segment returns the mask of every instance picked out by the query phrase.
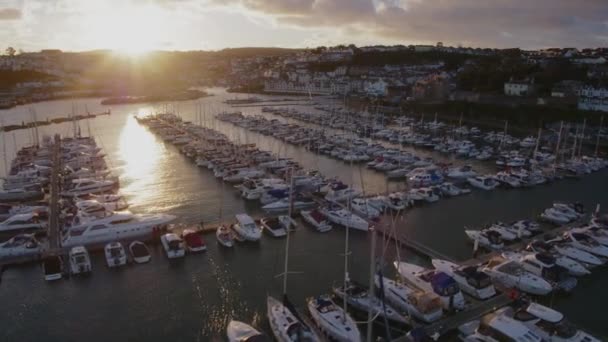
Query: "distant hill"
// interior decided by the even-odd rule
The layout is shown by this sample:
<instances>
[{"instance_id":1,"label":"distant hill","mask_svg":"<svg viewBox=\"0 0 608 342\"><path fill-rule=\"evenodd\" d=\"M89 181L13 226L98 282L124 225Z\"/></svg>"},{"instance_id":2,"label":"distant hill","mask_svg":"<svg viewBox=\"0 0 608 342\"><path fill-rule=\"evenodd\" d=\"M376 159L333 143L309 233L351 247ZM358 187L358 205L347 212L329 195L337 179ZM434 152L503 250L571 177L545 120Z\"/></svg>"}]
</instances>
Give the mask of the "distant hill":
<instances>
[{"instance_id":1,"label":"distant hill","mask_svg":"<svg viewBox=\"0 0 608 342\"><path fill-rule=\"evenodd\" d=\"M290 49L284 48L262 47L245 47L241 48L230 48L217 51L212 54L221 55L227 57L235 57L240 58L255 57L278 56L293 54L304 50L302 49Z\"/></svg>"},{"instance_id":2,"label":"distant hill","mask_svg":"<svg viewBox=\"0 0 608 342\"><path fill-rule=\"evenodd\" d=\"M0 89L9 89L13 87L17 84L22 82L43 81L52 80L56 78L51 75L45 73L29 70L0 70Z\"/></svg>"}]
</instances>

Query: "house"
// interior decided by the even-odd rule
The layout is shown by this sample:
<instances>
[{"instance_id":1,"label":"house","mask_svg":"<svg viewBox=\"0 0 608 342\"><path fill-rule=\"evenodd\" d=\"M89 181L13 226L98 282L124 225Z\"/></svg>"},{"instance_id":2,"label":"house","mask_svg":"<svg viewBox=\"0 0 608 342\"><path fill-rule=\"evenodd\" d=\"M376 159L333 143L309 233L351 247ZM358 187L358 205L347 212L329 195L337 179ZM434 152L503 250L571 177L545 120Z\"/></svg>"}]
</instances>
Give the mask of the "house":
<instances>
[{"instance_id":1,"label":"house","mask_svg":"<svg viewBox=\"0 0 608 342\"><path fill-rule=\"evenodd\" d=\"M417 80L412 88L412 97L418 100L443 100L447 98L449 91L449 85L448 78L443 74L433 74L426 77Z\"/></svg>"},{"instance_id":2,"label":"house","mask_svg":"<svg viewBox=\"0 0 608 342\"><path fill-rule=\"evenodd\" d=\"M573 80L565 80L556 84L551 90L551 97L558 98L574 97L577 96L582 86L582 82Z\"/></svg>"},{"instance_id":3,"label":"house","mask_svg":"<svg viewBox=\"0 0 608 342\"><path fill-rule=\"evenodd\" d=\"M597 88L589 86L581 89L579 93L578 108L582 110L601 111L608 112L608 88Z\"/></svg>"},{"instance_id":4,"label":"house","mask_svg":"<svg viewBox=\"0 0 608 342\"><path fill-rule=\"evenodd\" d=\"M504 83L504 94L508 96L526 96L534 94L535 90L534 79L528 80L516 81L512 79L509 81Z\"/></svg>"},{"instance_id":5,"label":"house","mask_svg":"<svg viewBox=\"0 0 608 342\"><path fill-rule=\"evenodd\" d=\"M435 50L435 46L431 45L418 45L414 46L414 51L417 52L427 52Z\"/></svg>"}]
</instances>

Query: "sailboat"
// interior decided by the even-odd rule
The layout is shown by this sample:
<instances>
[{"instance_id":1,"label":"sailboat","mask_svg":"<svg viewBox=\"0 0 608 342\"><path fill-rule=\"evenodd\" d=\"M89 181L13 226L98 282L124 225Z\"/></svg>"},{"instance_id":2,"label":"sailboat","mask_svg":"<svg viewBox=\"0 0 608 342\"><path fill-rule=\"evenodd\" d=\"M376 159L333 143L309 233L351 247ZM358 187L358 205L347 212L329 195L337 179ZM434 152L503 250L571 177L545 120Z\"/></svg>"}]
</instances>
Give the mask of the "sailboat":
<instances>
[{"instance_id":1,"label":"sailboat","mask_svg":"<svg viewBox=\"0 0 608 342\"><path fill-rule=\"evenodd\" d=\"M311 342L322 341L319 337L306 323L299 315L296 309L289 301L287 295L287 286L289 247L290 229L286 229L287 233L286 239L283 278L283 303L270 295L267 298L267 314L272 332L278 342L298 342L300 341ZM293 210L292 201L293 192L290 192L289 218L291 219ZM293 171L291 177L291 186L293 189Z\"/></svg>"},{"instance_id":2,"label":"sailboat","mask_svg":"<svg viewBox=\"0 0 608 342\"><path fill-rule=\"evenodd\" d=\"M223 195L224 197L224 182L222 182L221 198L220 202L219 213L219 218L220 224L216 231L216 238L218 243L224 247L230 248L234 246L234 234L232 230L228 227L222 223Z\"/></svg>"}]
</instances>

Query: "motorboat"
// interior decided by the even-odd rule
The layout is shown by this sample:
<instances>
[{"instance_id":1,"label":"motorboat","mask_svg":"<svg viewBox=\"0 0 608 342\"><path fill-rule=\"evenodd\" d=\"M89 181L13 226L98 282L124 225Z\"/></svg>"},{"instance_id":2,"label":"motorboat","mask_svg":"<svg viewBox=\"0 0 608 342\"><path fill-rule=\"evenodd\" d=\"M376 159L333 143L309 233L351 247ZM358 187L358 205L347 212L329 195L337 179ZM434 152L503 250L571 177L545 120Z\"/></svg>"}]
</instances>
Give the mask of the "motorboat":
<instances>
[{"instance_id":1,"label":"motorboat","mask_svg":"<svg viewBox=\"0 0 608 342\"><path fill-rule=\"evenodd\" d=\"M432 188L421 187L419 188L411 189L408 193L408 197L413 200L416 201L424 201L429 203L433 203L439 201L439 197Z\"/></svg>"},{"instance_id":2,"label":"motorboat","mask_svg":"<svg viewBox=\"0 0 608 342\"><path fill-rule=\"evenodd\" d=\"M20 233L25 233L41 231L45 229L47 225L46 222L41 221L41 220L37 213L31 212L32 213L20 214L14 215L0 223L0 234L6 235L8 234L12 235L16 235Z\"/></svg>"},{"instance_id":3,"label":"motorboat","mask_svg":"<svg viewBox=\"0 0 608 342\"><path fill-rule=\"evenodd\" d=\"M599 342L600 340L583 331L578 329L573 326L565 319L563 314L553 309L537 303L529 302L525 302L513 308L509 307L502 308L498 313L510 317L526 326L544 341L555 341L564 342L568 341L575 342Z\"/></svg>"},{"instance_id":4,"label":"motorboat","mask_svg":"<svg viewBox=\"0 0 608 342\"><path fill-rule=\"evenodd\" d=\"M498 283L507 288L516 288L524 292L536 295L546 295L552 291L553 289L552 285L541 277L533 274L524 269L519 262L503 258L503 257L498 256L489 260L488 263L483 266L481 270L490 276L494 282Z\"/></svg>"},{"instance_id":5,"label":"motorboat","mask_svg":"<svg viewBox=\"0 0 608 342\"><path fill-rule=\"evenodd\" d=\"M51 256L44 259L43 263L44 277L46 281L54 281L62 279L63 275L63 267L64 267L62 258L59 256Z\"/></svg>"},{"instance_id":6,"label":"motorboat","mask_svg":"<svg viewBox=\"0 0 608 342\"><path fill-rule=\"evenodd\" d=\"M351 210L358 215L370 219L374 219L380 216L380 211L371 205L366 199L360 198L356 198L351 200Z\"/></svg>"},{"instance_id":7,"label":"motorboat","mask_svg":"<svg viewBox=\"0 0 608 342\"><path fill-rule=\"evenodd\" d=\"M128 208L128 203L125 201L101 202L94 200L81 200L74 203L79 211L87 212L99 210L99 208L103 208L106 212L110 213L114 211L120 211L124 210Z\"/></svg>"},{"instance_id":8,"label":"motorboat","mask_svg":"<svg viewBox=\"0 0 608 342\"><path fill-rule=\"evenodd\" d=\"M328 338L340 342L356 342L361 341L361 336L356 324L349 314L340 307L334 303L330 297L325 295L307 299L307 306L313 321Z\"/></svg>"},{"instance_id":9,"label":"motorboat","mask_svg":"<svg viewBox=\"0 0 608 342\"><path fill-rule=\"evenodd\" d=\"M586 275L591 273L582 263L575 260L560 253L551 245L545 242L536 240L531 242L525 249L527 252L547 254L551 256L555 259L555 264L560 266L566 269L571 275L576 276L581 276ZM598 258L598 264L600 261Z\"/></svg>"},{"instance_id":10,"label":"motorboat","mask_svg":"<svg viewBox=\"0 0 608 342\"><path fill-rule=\"evenodd\" d=\"M500 223L496 223L489 225L491 226L485 229L487 231L492 231L496 232L500 235L502 240L512 242L510 241L514 241L519 238L518 237L517 233L512 231L510 228Z\"/></svg>"},{"instance_id":11,"label":"motorboat","mask_svg":"<svg viewBox=\"0 0 608 342\"><path fill-rule=\"evenodd\" d=\"M261 170L246 168L242 169L238 169L232 170L227 173L223 175L223 181L230 183L236 183L241 182L246 179L252 179L265 176L265 172Z\"/></svg>"},{"instance_id":12,"label":"motorboat","mask_svg":"<svg viewBox=\"0 0 608 342\"><path fill-rule=\"evenodd\" d=\"M346 209L340 208L322 208L321 211L331 222L346 227L353 228L359 230L368 231L369 227L368 222L350 211Z\"/></svg>"},{"instance_id":13,"label":"motorboat","mask_svg":"<svg viewBox=\"0 0 608 342\"><path fill-rule=\"evenodd\" d=\"M278 217L270 217L261 219L261 225L263 230L269 234L274 237L283 237L287 235L287 227L280 221Z\"/></svg>"},{"instance_id":14,"label":"motorboat","mask_svg":"<svg viewBox=\"0 0 608 342\"><path fill-rule=\"evenodd\" d=\"M217 228L216 233L216 239L219 244L225 247L230 248L234 246L234 236L232 230L224 225L221 225Z\"/></svg>"},{"instance_id":15,"label":"motorboat","mask_svg":"<svg viewBox=\"0 0 608 342\"><path fill-rule=\"evenodd\" d=\"M172 233L168 233L161 236L160 239L162 245L168 258L171 259L181 258L185 256L186 249L184 245L184 241L176 234Z\"/></svg>"},{"instance_id":16,"label":"motorboat","mask_svg":"<svg viewBox=\"0 0 608 342\"><path fill-rule=\"evenodd\" d=\"M465 230L465 233L469 239L476 243L480 246L492 250L500 250L504 248L504 244L500 234L494 231Z\"/></svg>"},{"instance_id":17,"label":"motorboat","mask_svg":"<svg viewBox=\"0 0 608 342\"><path fill-rule=\"evenodd\" d=\"M557 252L576 261L581 262L586 265L591 266L597 266L605 264L605 259L599 257L594 254L578 248L574 246L574 244L568 240L563 238L556 238L546 241L546 243L552 246L555 250Z\"/></svg>"},{"instance_id":18,"label":"motorboat","mask_svg":"<svg viewBox=\"0 0 608 342\"><path fill-rule=\"evenodd\" d=\"M281 179L268 178L270 179L245 180L238 188L241 192L241 196L246 199L250 200L254 200L259 199L266 192L273 190L286 190L290 187Z\"/></svg>"},{"instance_id":19,"label":"motorboat","mask_svg":"<svg viewBox=\"0 0 608 342\"><path fill-rule=\"evenodd\" d=\"M238 321L233 320L228 323L227 329L227 336L229 342L270 342L273 340L266 335L260 332L251 326L245 323Z\"/></svg>"},{"instance_id":20,"label":"motorboat","mask_svg":"<svg viewBox=\"0 0 608 342\"><path fill-rule=\"evenodd\" d=\"M248 241L258 241L261 237L262 231L255 222L249 215L245 214L238 214L234 217L236 217L237 222L232 226L235 231L243 238Z\"/></svg>"},{"instance_id":21,"label":"motorboat","mask_svg":"<svg viewBox=\"0 0 608 342\"><path fill-rule=\"evenodd\" d=\"M571 231L575 233L582 233L587 235L599 243L603 245L608 246L608 231L604 228L597 227L593 226L587 226L585 227L573 228Z\"/></svg>"},{"instance_id":22,"label":"motorboat","mask_svg":"<svg viewBox=\"0 0 608 342\"><path fill-rule=\"evenodd\" d=\"M4 203L25 202L41 200L43 199L45 195L41 188L38 186L33 189L13 189L0 191L0 203Z\"/></svg>"},{"instance_id":23,"label":"motorboat","mask_svg":"<svg viewBox=\"0 0 608 342\"><path fill-rule=\"evenodd\" d=\"M432 263L436 270L445 273L453 278L458 283L461 290L466 293L476 298L483 300L493 297L496 293L496 292L491 279L488 275L478 270L477 266L462 266L445 260L433 259Z\"/></svg>"},{"instance_id":24,"label":"motorboat","mask_svg":"<svg viewBox=\"0 0 608 342\"><path fill-rule=\"evenodd\" d=\"M115 190L119 183L115 180L105 180L83 179L74 179L70 185L71 186L60 194L65 197L77 197L92 194L99 194Z\"/></svg>"},{"instance_id":25,"label":"motorboat","mask_svg":"<svg viewBox=\"0 0 608 342\"><path fill-rule=\"evenodd\" d=\"M465 194L469 194L471 191L470 189L457 187L457 186L450 182L444 182L438 186L439 190L443 196L451 196L449 197L457 196Z\"/></svg>"},{"instance_id":26,"label":"motorboat","mask_svg":"<svg viewBox=\"0 0 608 342\"><path fill-rule=\"evenodd\" d=\"M408 282L422 290L428 292L432 291L441 298L444 309L449 310L462 310L465 306L465 301L459 286L457 282L446 273L432 269L427 269L410 263L394 261L394 265L400 275Z\"/></svg>"},{"instance_id":27,"label":"motorboat","mask_svg":"<svg viewBox=\"0 0 608 342\"><path fill-rule=\"evenodd\" d=\"M458 327L459 337L463 342L475 342L484 341L491 342L514 341L539 342L544 341L537 335L522 323L500 313L491 313L482 317L481 320L475 320L464 324Z\"/></svg>"},{"instance_id":28,"label":"motorboat","mask_svg":"<svg viewBox=\"0 0 608 342\"><path fill-rule=\"evenodd\" d=\"M262 209L269 211L288 211L291 203L292 208L297 210L302 209L309 208L316 205L316 202L310 197L303 195L299 193L296 193L291 200L287 197L263 206Z\"/></svg>"},{"instance_id":29,"label":"motorboat","mask_svg":"<svg viewBox=\"0 0 608 342\"><path fill-rule=\"evenodd\" d=\"M572 221L571 220L570 218L560 213L557 209L553 208L548 208L541 213L540 217L546 221L547 221L556 225L563 225L568 223Z\"/></svg>"},{"instance_id":30,"label":"motorboat","mask_svg":"<svg viewBox=\"0 0 608 342\"><path fill-rule=\"evenodd\" d=\"M119 242L114 241L109 243L105 245L104 250L105 257L107 265L111 268L126 265L127 261L127 257L123 245Z\"/></svg>"},{"instance_id":31,"label":"motorboat","mask_svg":"<svg viewBox=\"0 0 608 342\"><path fill-rule=\"evenodd\" d=\"M181 237L185 243L185 245L187 252L192 253L202 252L208 250L205 242L199 233L192 229L186 229L181 233Z\"/></svg>"},{"instance_id":32,"label":"motorboat","mask_svg":"<svg viewBox=\"0 0 608 342\"><path fill-rule=\"evenodd\" d=\"M4 242L0 243L0 258L5 259L15 258L29 256L37 255L42 252L43 248L40 242L36 238L34 234L20 234L15 236Z\"/></svg>"},{"instance_id":33,"label":"motorboat","mask_svg":"<svg viewBox=\"0 0 608 342\"><path fill-rule=\"evenodd\" d=\"M349 306L361 312L367 312L371 311L374 316L385 318L389 321L398 325L404 325L408 323L404 315L392 307L389 303L385 303L379 298L370 294L369 289L352 281L348 281L345 289L344 285L340 286L334 286L333 289L334 294L342 300L346 300Z\"/></svg>"},{"instance_id":34,"label":"motorboat","mask_svg":"<svg viewBox=\"0 0 608 342\"><path fill-rule=\"evenodd\" d=\"M473 177L467 178L467 182L472 186L483 190L491 190L495 189L498 185L499 183L493 177L489 176L477 176Z\"/></svg>"},{"instance_id":35,"label":"motorboat","mask_svg":"<svg viewBox=\"0 0 608 342\"><path fill-rule=\"evenodd\" d=\"M87 274L91 272L91 262L90 257L88 252L84 246L75 246L70 249L69 253L69 257L70 273L74 275L83 274Z\"/></svg>"},{"instance_id":36,"label":"motorboat","mask_svg":"<svg viewBox=\"0 0 608 342\"><path fill-rule=\"evenodd\" d=\"M269 324L274 335L277 341L286 342L296 341L311 342L320 342L321 340L314 330L313 330L301 319L300 319L298 314L291 311L290 306L284 304L278 300L271 296L267 296L267 315L269 320Z\"/></svg>"},{"instance_id":37,"label":"motorboat","mask_svg":"<svg viewBox=\"0 0 608 342\"><path fill-rule=\"evenodd\" d=\"M585 251L603 258L608 258L608 246L603 245L594 240L592 237L586 234L569 231L570 232L565 232L563 238L565 240L570 242L572 246L583 251Z\"/></svg>"},{"instance_id":38,"label":"motorboat","mask_svg":"<svg viewBox=\"0 0 608 342\"><path fill-rule=\"evenodd\" d=\"M357 197L361 194L358 190L352 188L342 183L336 183L331 185L330 189L325 197L326 200L332 202L342 202L350 200Z\"/></svg>"},{"instance_id":39,"label":"motorboat","mask_svg":"<svg viewBox=\"0 0 608 342\"><path fill-rule=\"evenodd\" d=\"M522 230L526 230L532 233L536 233L541 231L540 226L537 222L532 221L528 220L519 220L519 221L512 222L511 227L517 231Z\"/></svg>"},{"instance_id":40,"label":"motorboat","mask_svg":"<svg viewBox=\"0 0 608 342\"><path fill-rule=\"evenodd\" d=\"M305 222L306 222L313 226L317 231L322 232L326 232L331 231L332 227L331 223L326 216L317 209L312 209L314 210L306 211L304 210L300 212L300 214Z\"/></svg>"},{"instance_id":41,"label":"motorboat","mask_svg":"<svg viewBox=\"0 0 608 342\"><path fill-rule=\"evenodd\" d=\"M424 187L439 184L443 182L443 177L435 170L426 170L418 171L418 169L414 169L409 175L407 180L408 184L414 187Z\"/></svg>"},{"instance_id":42,"label":"motorboat","mask_svg":"<svg viewBox=\"0 0 608 342\"><path fill-rule=\"evenodd\" d=\"M134 241L129 244L129 251L134 262L140 264L149 262L151 259L151 255L149 250L147 246L143 242L139 241Z\"/></svg>"},{"instance_id":43,"label":"motorboat","mask_svg":"<svg viewBox=\"0 0 608 342\"><path fill-rule=\"evenodd\" d=\"M375 284L384 297L395 309L414 317L422 322L429 323L439 320L443 314L441 299L437 295L432 292L428 292L422 291L388 278L377 275L375 277Z\"/></svg>"},{"instance_id":44,"label":"motorboat","mask_svg":"<svg viewBox=\"0 0 608 342\"><path fill-rule=\"evenodd\" d=\"M573 291L577 284L577 280L569 275L568 270L556 264L556 261L554 257L548 254L542 253L530 253L504 252L502 254L505 258L519 262L522 267L527 271L541 277L550 282L555 290L561 290L567 292Z\"/></svg>"},{"instance_id":45,"label":"motorboat","mask_svg":"<svg viewBox=\"0 0 608 342\"><path fill-rule=\"evenodd\" d=\"M494 177L501 184L511 188L517 188L521 187L521 185L520 180L509 173L504 171L502 171L497 173Z\"/></svg>"},{"instance_id":46,"label":"motorboat","mask_svg":"<svg viewBox=\"0 0 608 342\"><path fill-rule=\"evenodd\" d=\"M151 239L158 233L163 230L166 225L175 219L175 216L164 214L133 214L129 212L116 212L111 215L68 227L68 231L63 238L62 247L71 247L81 245L102 245L117 240L126 241Z\"/></svg>"},{"instance_id":47,"label":"motorboat","mask_svg":"<svg viewBox=\"0 0 608 342\"><path fill-rule=\"evenodd\" d=\"M455 179L466 179L468 178L477 176L477 172L473 170L472 166L470 165L464 165L464 166L449 168L447 171L447 177Z\"/></svg>"}]
</instances>

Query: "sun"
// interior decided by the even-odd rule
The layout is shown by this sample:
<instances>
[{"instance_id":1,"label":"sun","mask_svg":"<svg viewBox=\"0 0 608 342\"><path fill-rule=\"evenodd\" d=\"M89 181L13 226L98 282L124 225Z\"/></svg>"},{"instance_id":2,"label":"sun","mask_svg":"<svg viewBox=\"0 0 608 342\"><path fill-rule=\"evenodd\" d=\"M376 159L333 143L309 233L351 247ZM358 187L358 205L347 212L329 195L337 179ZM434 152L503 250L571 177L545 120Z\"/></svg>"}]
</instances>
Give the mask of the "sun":
<instances>
[{"instance_id":1,"label":"sun","mask_svg":"<svg viewBox=\"0 0 608 342\"><path fill-rule=\"evenodd\" d=\"M152 50L159 49L162 45L161 39L165 34L162 23L167 19L164 11L156 6L148 5L134 5L127 2L125 5L117 7L110 7L99 9L95 16L89 17L87 22L83 26L83 38L94 44L97 48L106 49L110 49L122 54L133 57L138 57L143 55Z\"/></svg>"}]
</instances>

